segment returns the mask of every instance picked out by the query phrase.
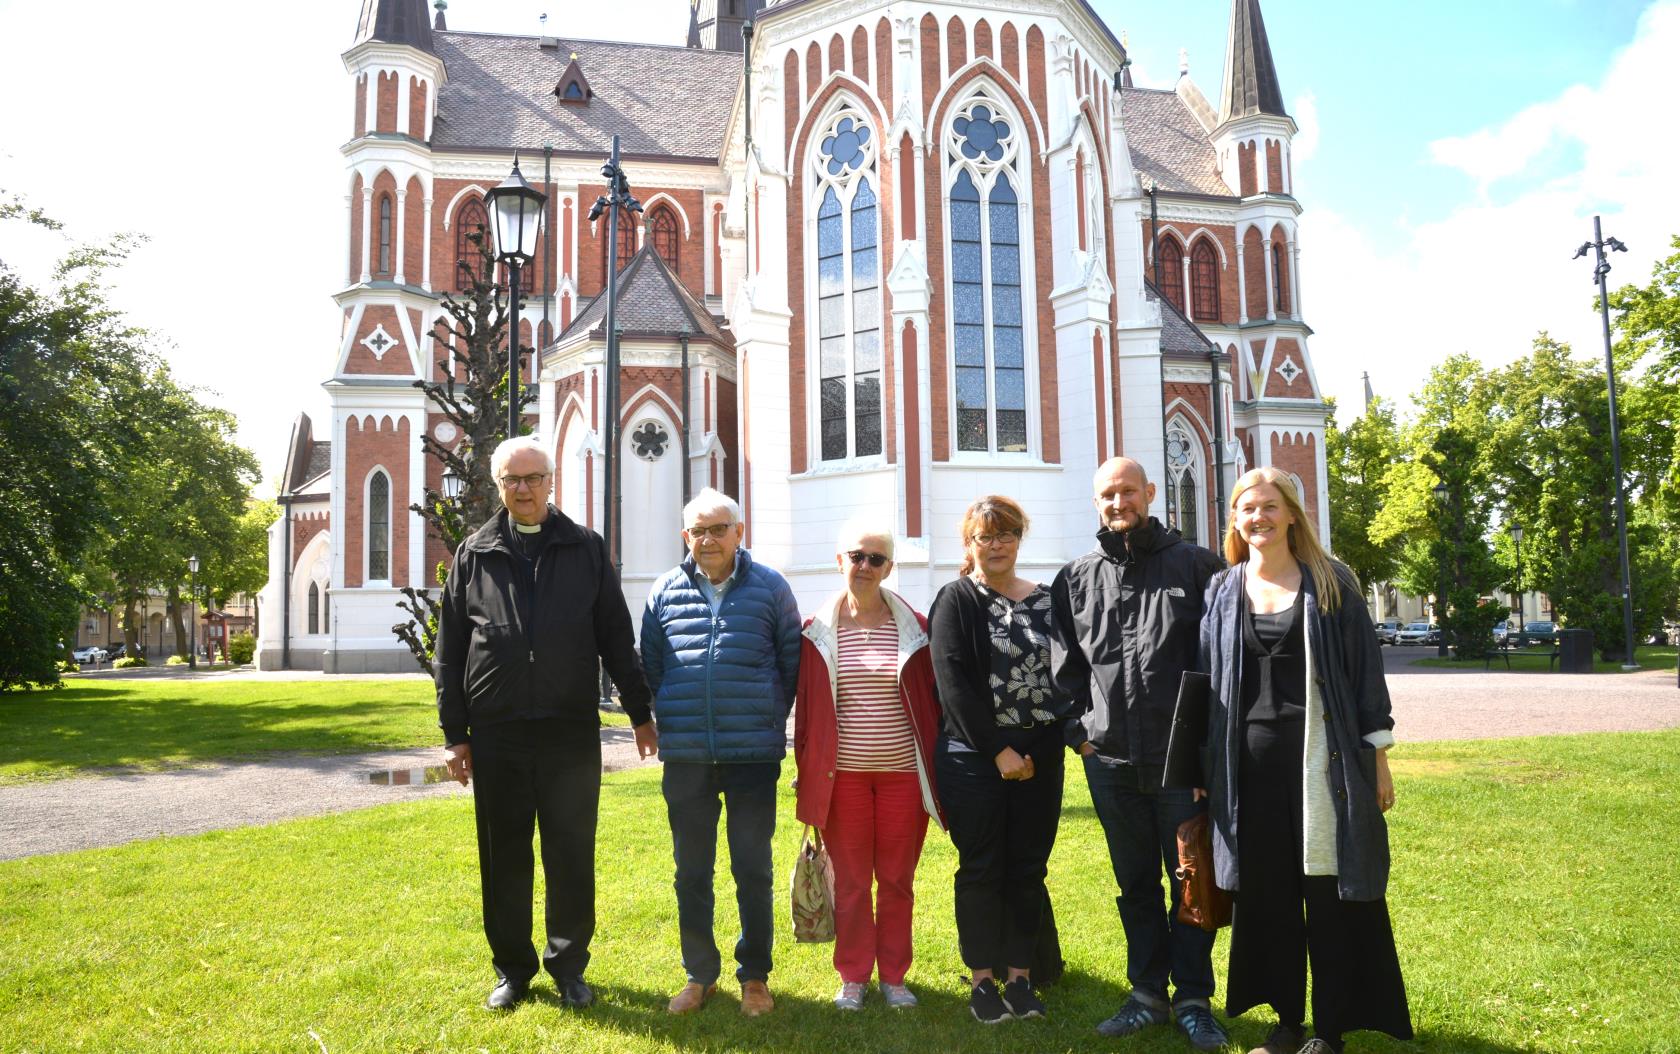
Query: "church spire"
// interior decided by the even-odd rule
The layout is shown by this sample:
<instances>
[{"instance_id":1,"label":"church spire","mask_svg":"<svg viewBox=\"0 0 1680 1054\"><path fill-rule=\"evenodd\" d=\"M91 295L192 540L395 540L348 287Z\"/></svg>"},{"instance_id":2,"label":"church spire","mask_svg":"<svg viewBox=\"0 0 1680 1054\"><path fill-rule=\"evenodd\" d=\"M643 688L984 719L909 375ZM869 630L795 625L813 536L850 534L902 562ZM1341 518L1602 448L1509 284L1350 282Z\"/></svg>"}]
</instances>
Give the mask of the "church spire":
<instances>
[{"instance_id":1,"label":"church spire","mask_svg":"<svg viewBox=\"0 0 1680 1054\"><path fill-rule=\"evenodd\" d=\"M698 8L698 0L690 0L691 11L686 44L687 48L701 48Z\"/></svg>"},{"instance_id":2,"label":"church spire","mask_svg":"<svg viewBox=\"0 0 1680 1054\"><path fill-rule=\"evenodd\" d=\"M1287 116L1258 0L1233 0L1219 123L1259 115Z\"/></svg>"},{"instance_id":3,"label":"church spire","mask_svg":"<svg viewBox=\"0 0 1680 1054\"><path fill-rule=\"evenodd\" d=\"M429 53L433 52L432 25L428 17L426 0L364 0L353 45L372 40L393 44L408 45Z\"/></svg>"}]
</instances>

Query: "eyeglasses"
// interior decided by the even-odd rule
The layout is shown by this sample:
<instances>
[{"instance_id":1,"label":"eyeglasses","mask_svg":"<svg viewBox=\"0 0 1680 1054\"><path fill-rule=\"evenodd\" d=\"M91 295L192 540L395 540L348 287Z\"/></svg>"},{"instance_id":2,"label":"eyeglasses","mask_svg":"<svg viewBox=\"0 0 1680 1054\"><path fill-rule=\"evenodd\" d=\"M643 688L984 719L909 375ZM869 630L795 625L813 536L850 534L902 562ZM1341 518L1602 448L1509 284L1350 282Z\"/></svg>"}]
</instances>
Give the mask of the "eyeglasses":
<instances>
[{"instance_id":1,"label":"eyeglasses","mask_svg":"<svg viewBox=\"0 0 1680 1054\"><path fill-rule=\"evenodd\" d=\"M1018 531L1005 531L994 534L988 533L973 536L971 540L979 547L986 548L996 545L1006 546L1019 542L1022 533Z\"/></svg>"},{"instance_id":2,"label":"eyeglasses","mask_svg":"<svg viewBox=\"0 0 1680 1054\"><path fill-rule=\"evenodd\" d=\"M734 523L723 523L706 526L692 526L686 529L686 533L692 538L696 539L702 536L707 536L715 540L722 540L735 525Z\"/></svg>"},{"instance_id":3,"label":"eyeglasses","mask_svg":"<svg viewBox=\"0 0 1680 1054\"><path fill-rule=\"evenodd\" d=\"M866 563L870 566L878 569L884 566L891 559L882 553L873 553L860 550L852 550L845 554L854 567L861 567Z\"/></svg>"},{"instance_id":4,"label":"eyeglasses","mask_svg":"<svg viewBox=\"0 0 1680 1054\"><path fill-rule=\"evenodd\" d=\"M533 490L548 478L548 473L537 473L519 476L501 476L498 481L505 490L516 491L522 486Z\"/></svg>"}]
</instances>

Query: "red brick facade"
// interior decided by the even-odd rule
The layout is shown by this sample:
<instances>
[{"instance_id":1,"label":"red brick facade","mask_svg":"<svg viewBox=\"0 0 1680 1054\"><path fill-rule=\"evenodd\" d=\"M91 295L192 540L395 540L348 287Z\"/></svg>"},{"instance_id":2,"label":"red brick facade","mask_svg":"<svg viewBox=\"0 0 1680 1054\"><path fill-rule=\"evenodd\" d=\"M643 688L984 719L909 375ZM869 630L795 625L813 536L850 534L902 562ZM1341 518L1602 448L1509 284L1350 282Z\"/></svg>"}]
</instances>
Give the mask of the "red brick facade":
<instances>
[{"instance_id":1,"label":"red brick facade","mask_svg":"<svg viewBox=\"0 0 1680 1054\"><path fill-rule=\"evenodd\" d=\"M417 584L410 581L407 550L409 518L407 510L409 487L408 468L412 444L419 440L411 437L407 417L365 415L347 419L344 440L345 531L340 541L345 560L345 586L356 589L367 581L365 500L369 478L376 467L388 473L390 483L390 584L395 587Z\"/></svg>"}]
</instances>

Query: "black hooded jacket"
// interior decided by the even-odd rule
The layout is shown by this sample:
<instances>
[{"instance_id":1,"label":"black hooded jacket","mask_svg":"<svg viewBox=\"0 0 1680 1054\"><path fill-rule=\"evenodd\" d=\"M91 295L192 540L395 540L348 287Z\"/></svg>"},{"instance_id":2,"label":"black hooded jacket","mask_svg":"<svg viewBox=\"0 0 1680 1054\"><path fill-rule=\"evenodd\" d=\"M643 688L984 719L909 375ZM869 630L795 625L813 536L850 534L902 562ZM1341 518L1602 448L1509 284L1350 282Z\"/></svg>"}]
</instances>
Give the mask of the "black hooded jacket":
<instances>
[{"instance_id":1,"label":"black hooded jacket","mask_svg":"<svg viewBox=\"0 0 1680 1054\"><path fill-rule=\"evenodd\" d=\"M1067 739L1073 748L1089 740L1101 755L1138 765L1162 766L1182 672L1197 669L1200 625L1206 587L1223 563L1212 551L1183 541L1178 531L1165 528L1153 517L1129 532L1100 530L1097 548L1067 564L1053 582L1052 672L1058 687L1074 699Z\"/></svg>"}]
</instances>

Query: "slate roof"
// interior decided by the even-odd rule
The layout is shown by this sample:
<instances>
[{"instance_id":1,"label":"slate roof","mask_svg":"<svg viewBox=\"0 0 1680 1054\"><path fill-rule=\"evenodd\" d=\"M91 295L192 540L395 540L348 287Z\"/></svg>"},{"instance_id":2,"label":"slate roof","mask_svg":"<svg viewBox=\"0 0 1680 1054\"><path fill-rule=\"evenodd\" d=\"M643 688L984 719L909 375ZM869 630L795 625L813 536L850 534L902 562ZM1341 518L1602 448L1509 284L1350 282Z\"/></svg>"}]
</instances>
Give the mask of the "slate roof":
<instances>
[{"instance_id":1,"label":"slate roof","mask_svg":"<svg viewBox=\"0 0 1680 1054\"><path fill-rule=\"evenodd\" d=\"M329 471L332 462L331 458L332 446L331 441L316 441L312 445L308 462L303 474L303 479L299 482L306 483Z\"/></svg>"},{"instance_id":2,"label":"slate roof","mask_svg":"<svg viewBox=\"0 0 1680 1054\"><path fill-rule=\"evenodd\" d=\"M1264 114L1286 117L1277 75L1258 0L1233 0L1231 21L1221 99L1220 121Z\"/></svg>"},{"instance_id":3,"label":"slate roof","mask_svg":"<svg viewBox=\"0 0 1680 1054\"><path fill-rule=\"evenodd\" d=\"M434 50L445 63L448 78L440 91L433 140L434 147L539 150L548 142L558 152L609 153L612 134L619 134L623 154L717 160L723 151L725 129L741 80L742 60L739 54L644 44L560 39L556 48L540 48L537 37L445 31L433 34ZM563 104L553 93L574 52L594 94L586 104Z\"/></svg>"},{"instance_id":4,"label":"slate roof","mask_svg":"<svg viewBox=\"0 0 1680 1054\"><path fill-rule=\"evenodd\" d=\"M1161 304L1162 328L1160 347L1163 354L1179 354L1204 356L1216 346L1204 333L1151 283L1146 278L1145 283L1148 296Z\"/></svg>"},{"instance_id":5,"label":"slate roof","mask_svg":"<svg viewBox=\"0 0 1680 1054\"><path fill-rule=\"evenodd\" d=\"M425 51L433 51L433 37L431 21L428 16L426 0L364 0L354 40L356 44L371 40L412 46Z\"/></svg>"},{"instance_id":6,"label":"slate roof","mask_svg":"<svg viewBox=\"0 0 1680 1054\"><path fill-rule=\"evenodd\" d=\"M1162 191L1235 197L1217 171L1217 155L1207 133L1186 104L1173 90L1123 89L1122 108L1127 139L1140 183L1146 191L1153 180Z\"/></svg>"},{"instance_id":7,"label":"slate roof","mask_svg":"<svg viewBox=\"0 0 1680 1054\"><path fill-rule=\"evenodd\" d=\"M634 255L617 277L618 295L616 325L623 333L676 337L685 325L696 339L708 339L726 349L734 348L734 341L702 303L680 282L649 243ZM561 343L585 331L597 339L605 336L605 292L595 297L558 338Z\"/></svg>"}]
</instances>

